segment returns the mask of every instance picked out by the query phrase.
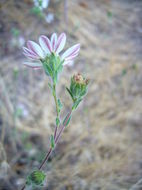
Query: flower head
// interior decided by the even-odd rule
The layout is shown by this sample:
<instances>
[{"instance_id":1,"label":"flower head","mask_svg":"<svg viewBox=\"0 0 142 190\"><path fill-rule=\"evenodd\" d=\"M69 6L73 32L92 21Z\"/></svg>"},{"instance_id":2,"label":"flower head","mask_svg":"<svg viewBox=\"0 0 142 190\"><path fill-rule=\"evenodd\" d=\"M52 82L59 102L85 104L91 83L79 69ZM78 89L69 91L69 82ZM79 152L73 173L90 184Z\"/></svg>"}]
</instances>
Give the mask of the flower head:
<instances>
[{"instance_id":1,"label":"flower head","mask_svg":"<svg viewBox=\"0 0 142 190\"><path fill-rule=\"evenodd\" d=\"M27 47L23 47L23 53L29 60L30 61L23 63L26 65L30 67L37 68L39 68L43 66L43 61L45 64L45 60L50 57L50 55L54 54L55 56L59 57L62 62L63 65L66 65L72 63L74 59L78 54L80 49L80 44L77 44L68 49L61 55L60 54L61 52L64 48L66 41L66 35L65 33L61 33L58 38L56 33L53 33L50 39L42 34L39 38L39 45L36 43L32 41L28 41L27 43Z\"/></svg>"},{"instance_id":2,"label":"flower head","mask_svg":"<svg viewBox=\"0 0 142 190\"><path fill-rule=\"evenodd\" d=\"M82 100L85 95L86 95L88 86L90 80L85 78L86 77L84 77L79 73L78 73L74 75L73 76L71 79L70 88L67 88L67 90L69 93L74 103L73 109L76 108L77 108L77 107Z\"/></svg>"}]
</instances>

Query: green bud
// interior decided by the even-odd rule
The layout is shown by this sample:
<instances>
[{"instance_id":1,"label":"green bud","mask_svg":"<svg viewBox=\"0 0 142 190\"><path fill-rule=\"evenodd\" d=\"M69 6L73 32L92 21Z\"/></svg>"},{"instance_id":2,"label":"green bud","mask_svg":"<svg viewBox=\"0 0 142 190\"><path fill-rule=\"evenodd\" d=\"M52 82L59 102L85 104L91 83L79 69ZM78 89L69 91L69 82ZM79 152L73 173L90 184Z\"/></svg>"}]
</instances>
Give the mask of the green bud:
<instances>
[{"instance_id":1,"label":"green bud","mask_svg":"<svg viewBox=\"0 0 142 190\"><path fill-rule=\"evenodd\" d=\"M85 79L82 75L78 73L79 74L74 75L71 79L71 81L70 88L66 88L70 95L72 99L74 104L72 108L72 109L76 109L79 104L82 100L85 95L86 95L89 82L89 79Z\"/></svg>"}]
</instances>

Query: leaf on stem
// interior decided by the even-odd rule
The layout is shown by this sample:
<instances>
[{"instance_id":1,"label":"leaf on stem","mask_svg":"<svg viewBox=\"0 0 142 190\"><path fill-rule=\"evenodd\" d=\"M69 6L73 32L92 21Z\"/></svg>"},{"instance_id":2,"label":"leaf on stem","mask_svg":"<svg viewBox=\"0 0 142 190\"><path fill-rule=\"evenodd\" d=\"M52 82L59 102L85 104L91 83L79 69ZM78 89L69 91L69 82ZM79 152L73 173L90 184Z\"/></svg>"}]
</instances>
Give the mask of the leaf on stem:
<instances>
[{"instance_id":1,"label":"leaf on stem","mask_svg":"<svg viewBox=\"0 0 142 190\"><path fill-rule=\"evenodd\" d=\"M68 125L71 119L71 115L69 116L70 113L68 113L65 118L63 122L63 125L66 126Z\"/></svg>"},{"instance_id":2,"label":"leaf on stem","mask_svg":"<svg viewBox=\"0 0 142 190\"><path fill-rule=\"evenodd\" d=\"M55 142L54 137L55 136L51 135L50 140L51 147L53 150L55 146Z\"/></svg>"},{"instance_id":3,"label":"leaf on stem","mask_svg":"<svg viewBox=\"0 0 142 190\"><path fill-rule=\"evenodd\" d=\"M71 97L74 102L74 100L73 95L69 88L66 87L66 89Z\"/></svg>"},{"instance_id":4,"label":"leaf on stem","mask_svg":"<svg viewBox=\"0 0 142 190\"><path fill-rule=\"evenodd\" d=\"M56 118L56 126L58 127L60 124L60 119L58 118Z\"/></svg>"},{"instance_id":5,"label":"leaf on stem","mask_svg":"<svg viewBox=\"0 0 142 190\"><path fill-rule=\"evenodd\" d=\"M63 106L59 98L58 101L58 112L60 113L61 110Z\"/></svg>"}]
</instances>

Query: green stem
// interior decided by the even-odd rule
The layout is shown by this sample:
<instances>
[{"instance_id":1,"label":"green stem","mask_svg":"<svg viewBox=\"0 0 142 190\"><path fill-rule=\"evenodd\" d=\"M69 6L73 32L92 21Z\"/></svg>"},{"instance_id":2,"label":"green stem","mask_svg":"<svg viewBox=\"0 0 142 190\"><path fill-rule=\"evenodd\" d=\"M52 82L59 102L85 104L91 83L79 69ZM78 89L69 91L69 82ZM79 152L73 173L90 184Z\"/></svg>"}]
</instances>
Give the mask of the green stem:
<instances>
[{"instance_id":1,"label":"green stem","mask_svg":"<svg viewBox=\"0 0 142 190\"><path fill-rule=\"evenodd\" d=\"M57 99L56 90L56 84L53 84L53 95L55 103L56 108L57 118L59 118L59 111Z\"/></svg>"},{"instance_id":2,"label":"green stem","mask_svg":"<svg viewBox=\"0 0 142 190\"><path fill-rule=\"evenodd\" d=\"M56 88L56 84L53 84L53 95L55 103L56 109L57 119L59 119L59 111L57 99ZM54 139L55 139L57 134L58 126L56 125L54 133Z\"/></svg>"}]
</instances>

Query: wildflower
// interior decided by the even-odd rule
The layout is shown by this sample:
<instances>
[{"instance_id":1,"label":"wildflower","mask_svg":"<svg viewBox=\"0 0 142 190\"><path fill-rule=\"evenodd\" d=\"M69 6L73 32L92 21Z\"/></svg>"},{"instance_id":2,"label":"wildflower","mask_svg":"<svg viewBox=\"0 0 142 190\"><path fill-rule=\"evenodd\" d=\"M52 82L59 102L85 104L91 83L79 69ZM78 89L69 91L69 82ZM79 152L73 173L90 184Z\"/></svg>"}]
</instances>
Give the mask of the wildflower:
<instances>
[{"instance_id":1,"label":"wildflower","mask_svg":"<svg viewBox=\"0 0 142 190\"><path fill-rule=\"evenodd\" d=\"M36 43L32 41L28 41L27 43L27 47L23 47L23 53L30 61L23 63L27 66L34 68L41 68L45 62L47 60L51 57L49 56L59 57L59 58L63 65L71 64L76 56L78 55L80 48L80 44L77 44L73 46L68 49L61 55L60 54L61 52L64 48L66 41L66 35L65 33L61 33L58 38L56 33L53 33L50 39L42 34L39 38L39 45Z\"/></svg>"},{"instance_id":2,"label":"wildflower","mask_svg":"<svg viewBox=\"0 0 142 190\"><path fill-rule=\"evenodd\" d=\"M28 176L25 184L21 190L23 190L28 187L34 189L43 187L47 182L47 177L45 173L42 169L48 160L51 154L55 148L60 139L63 132L69 123L72 117L72 113L83 99L87 92L88 88L89 80L85 78L79 73L75 75L71 78L71 81L69 89L67 89L72 99L72 107L70 111L66 115L63 121L60 118L60 113L63 106L60 100L57 96L56 83L57 85L58 77L59 73L61 72L64 65L71 64L76 56L78 55L80 48L80 44L76 44L67 50L63 53L61 53L64 48L66 41L66 37L65 33L60 34L58 38L56 33L53 33L50 39L43 35L39 39L39 45L32 41L27 41L27 47L23 47L24 54L30 61L24 64L33 68L39 68L43 67L44 71L45 71L46 75L50 77L49 83L48 84L52 93L55 103L56 110L55 129L53 134L51 134L50 143L50 148L37 170L32 171Z\"/></svg>"}]
</instances>

